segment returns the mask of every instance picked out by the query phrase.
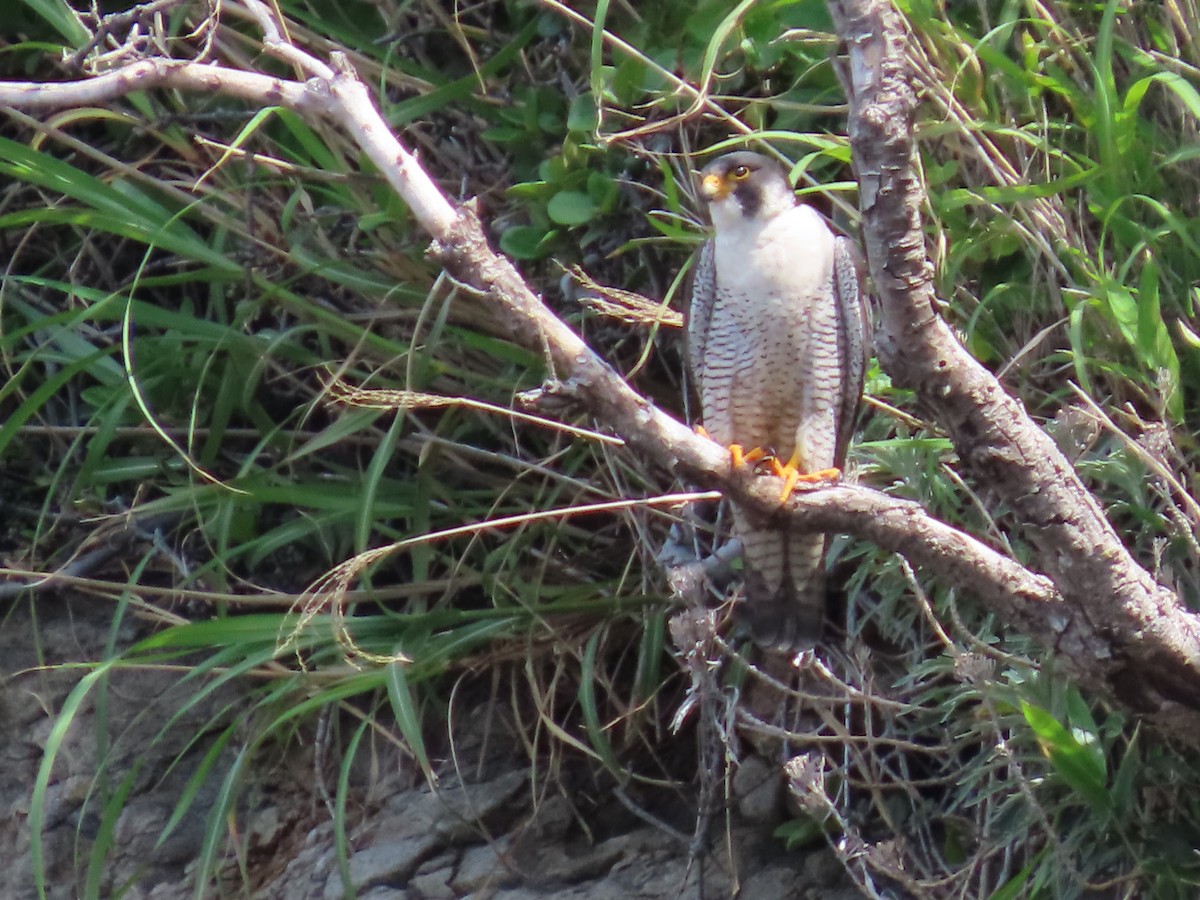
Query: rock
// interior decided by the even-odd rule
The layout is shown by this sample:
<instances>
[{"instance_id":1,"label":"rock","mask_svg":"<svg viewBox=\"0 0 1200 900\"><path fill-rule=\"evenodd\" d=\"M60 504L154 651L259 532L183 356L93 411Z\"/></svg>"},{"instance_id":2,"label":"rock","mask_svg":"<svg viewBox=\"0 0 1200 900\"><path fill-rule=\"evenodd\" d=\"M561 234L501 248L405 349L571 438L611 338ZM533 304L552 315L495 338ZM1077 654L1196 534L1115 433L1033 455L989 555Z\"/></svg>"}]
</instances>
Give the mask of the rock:
<instances>
[{"instance_id":1,"label":"rock","mask_svg":"<svg viewBox=\"0 0 1200 900\"><path fill-rule=\"evenodd\" d=\"M759 755L749 755L738 767L733 778L733 790L738 810L747 822L759 824L776 824L782 820L784 810L783 799L784 784L779 766L772 765Z\"/></svg>"},{"instance_id":2,"label":"rock","mask_svg":"<svg viewBox=\"0 0 1200 900\"><path fill-rule=\"evenodd\" d=\"M741 896L750 897L760 900L793 900L799 896L804 884L801 874L794 869L778 866L773 866L749 873L742 881Z\"/></svg>"},{"instance_id":3,"label":"rock","mask_svg":"<svg viewBox=\"0 0 1200 900\"><path fill-rule=\"evenodd\" d=\"M435 795L441 806L437 824L438 831L450 841L476 840L480 836L481 828L510 825L526 807L525 803L515 804L509 801L527 785L527 773L523 771L511 771L493 780L477 785L437 790Z\"/></svg>"},{"instance_id":4,"label":"rock","mask_svg":"<svg viewBox=\"0 0 1200 900\"><path fill-rule=\"evenodd\" d=\"M403 838L437 833L445 843L459 843L480 840L483 828L508 825L527 808L525 803L513 803L512 798L527 784L524 771L512 771L491 781L474 785L446 784L432 791L425 786L397 794L390 798L378 818L376 833Z\"/></svg>"},{"instance_id":5,"label":"rock","mask_svg":"<svg viewBox=\"0 0 1200 900\"><path fill-rule=\"evenodd\" d=\"M565 846L561 840L535 840L524 834L515 853L518 869L527 874L539 887L574 883L604 875L640 841L627 835L615 837L594 845L577 845Z\"/></svg>"},{"instance_id":6,"label":"rock","mask_svg":"<svg viewBox=\"0 0 1200 900\"><path fill-rule=\"evenodd\" d=\"M358 900L408 900L409 894L406 890L384 886L380 886L358 895ZM425 896L421 894L422 900L426 900Z\"/></svg>"},{"instance_id":7,"label":"rock","mask_svg":"<svg viewBox=\"0 0 1200 900\"><path fill-rule=\"evenodd\" d=\"M257 846L264 847L273 845L278 839L284 827L279 806L268 806L255 811L250 818L247 827L247 834Z\"/></svg>"},{"instance_id":8,"label":"rock","mask_svg":"<svg viewBox=\"0 0 1200 900\"><path fill-rule=\"evenodd\" d=\"M659 851L647 854L648 847L632 852L603 879L592 884L587 895L590 900L620 900L624 897L698 897L698 882L702 870L698 863L690 867L685 849L676 844L673 850L661 845ZM705 895L728 897L727 879L710 864L705 863L704 876L708 889Z\"/></svg>"},{"instance_id":9,"label":"rock","mask_svg":"<svg viewBox=\"0 0 1200 900\"><path fill-rule=\"evenodd\" d=\"M560 794L553 794L539 803L535 809L534 814L527 826L528 832L536 836L565 835L574 820L573 808L569 800Z\"/></svg>"},{"instance_id":10,"label":"rock","mask_svg":"<svg viewBox=\"0 0 1200 900\"><path fill-rule=\"evenodd\" d=\"M468 849L463 855L450 886L462 894L473 893L487 889L493 890L504 887L510 887L520 883L521 879L512 869L508 856L509 845L513 842L507 837L503 837L498 840Z\"/></svg>"},{"instance_id":11,"label":"rock","mask_svg":"<svg viewBox=\"0 0 1200 900\"><path fill-rule=\"evenodd\" d=\"M454 900L458 895L454 889L450 887L450 883L454 876L454 866L445 862L444 858L440 857L435 861L440 864L435 868L426 871L428 864L422 866L410 881L409 886L414 893L423 900Z\"/></svg>"},{"instance_id":12,"label":"rock","mask_svg":"<svg viewBox=\"0 0 1200 900\"><path fill-rule=\"evenodd\" d=\"M378 840L371 845L353 854L349 861L349 876L356 893L381 884L401 884L408 880L422 862L438 848L438 837L432 833L421 836L408 837L397 841ZM336 867L327 880L324 897L328 900L340 900L345 894L341 873Z\"/></svg>"},{"instance_id":13,"label":"rock","mask_svg":"<svg viewBox=\"0 0 1200 900\"><path fill-rule=\"evenodd\" d=\"M805 882L824 887L831 887L844 878L845 874L842 864L832 849L828 847L808 854L804 859L802 867Z\"/></svg>"}]
</instances>

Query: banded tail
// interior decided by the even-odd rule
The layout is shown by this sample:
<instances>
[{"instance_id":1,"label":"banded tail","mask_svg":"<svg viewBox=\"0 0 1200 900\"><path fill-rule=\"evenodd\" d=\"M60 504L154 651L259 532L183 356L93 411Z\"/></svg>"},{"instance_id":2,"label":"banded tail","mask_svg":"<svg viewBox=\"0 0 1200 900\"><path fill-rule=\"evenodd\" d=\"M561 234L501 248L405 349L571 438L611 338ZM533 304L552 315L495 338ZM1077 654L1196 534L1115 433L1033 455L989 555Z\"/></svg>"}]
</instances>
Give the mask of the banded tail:
<instances>
[{"instance_id":1,"label":"banded tail","mask_svg":"<svg viewBox=\"0 0 1200 900\"><path fill-rule=\"evenodd\" d=\"M735 532L742 542L745 571L745 602L741 605L738 615L748 628L755 643L765 648L792 653L811 648L821 639L825 618L825 586L824 557L826 537L819 533L790 533L780 530L761 530L748 527L743 516L735 512Z\"/></svg>"}]
</instances>

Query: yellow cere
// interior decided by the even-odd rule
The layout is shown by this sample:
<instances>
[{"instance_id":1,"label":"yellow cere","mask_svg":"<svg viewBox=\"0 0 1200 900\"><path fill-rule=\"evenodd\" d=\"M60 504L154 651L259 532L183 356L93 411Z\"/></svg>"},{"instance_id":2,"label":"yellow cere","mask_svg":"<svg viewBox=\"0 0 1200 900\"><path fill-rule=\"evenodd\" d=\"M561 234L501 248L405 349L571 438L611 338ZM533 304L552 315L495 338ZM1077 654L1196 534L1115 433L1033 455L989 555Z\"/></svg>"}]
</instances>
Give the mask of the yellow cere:
<instances>
[{"instance_id":1,"label":"yellow cere","mask_svg":"<svg viewBox=\"0 0 1200 900\"><path fill-rule=\"evenodd\" d=\"M716 174L710 174L704 177L701 185L701 189L704 196L710 200L715 200L724 199L730 193L730 186L726 180Z\"/></svg>"}]
</instances>

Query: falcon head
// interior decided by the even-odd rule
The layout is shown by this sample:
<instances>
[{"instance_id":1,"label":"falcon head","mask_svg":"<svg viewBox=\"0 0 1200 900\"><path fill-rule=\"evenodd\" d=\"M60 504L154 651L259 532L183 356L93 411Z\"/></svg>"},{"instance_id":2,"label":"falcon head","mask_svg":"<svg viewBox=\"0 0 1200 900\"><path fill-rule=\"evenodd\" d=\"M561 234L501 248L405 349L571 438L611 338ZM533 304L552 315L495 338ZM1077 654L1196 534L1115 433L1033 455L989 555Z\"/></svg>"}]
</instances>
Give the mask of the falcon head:
<instances>
[{"instance_id":1,"label":"falcon head","mask_svg":"<svg viewBox=\"0 0 1200 900\"><path fill-rule=\"evenodd\" d=\"M783 211L796 205L796 199L782 166L768 157L749 151L740 151L724 155L706 165L701 173L700 192L708 206L714 227L719 231L729 228L736 228L748 220L764 221Z\"/></svg>"}]
</instances>

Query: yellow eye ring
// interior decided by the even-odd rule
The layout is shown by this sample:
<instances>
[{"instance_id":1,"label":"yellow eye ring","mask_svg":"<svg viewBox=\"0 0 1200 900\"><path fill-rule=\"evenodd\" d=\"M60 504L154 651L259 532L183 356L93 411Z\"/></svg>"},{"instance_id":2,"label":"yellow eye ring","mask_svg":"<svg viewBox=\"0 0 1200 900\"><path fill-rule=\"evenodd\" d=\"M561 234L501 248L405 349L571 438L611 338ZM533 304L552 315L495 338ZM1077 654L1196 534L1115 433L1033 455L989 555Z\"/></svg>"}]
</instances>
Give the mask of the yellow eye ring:
<instances>
[{"instance_id":1,"label":"yellow eye ring","mask_svg":"<svg viewBox=\"0 0 1200 900\"><path fill-rule=\"evenodd\" d=\"M739 181L747 179L750 175L751 171L749 167L745 165L739 165L731 169L729 175L735 180Z\"/></svg>"}]
</instances>

